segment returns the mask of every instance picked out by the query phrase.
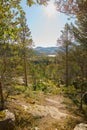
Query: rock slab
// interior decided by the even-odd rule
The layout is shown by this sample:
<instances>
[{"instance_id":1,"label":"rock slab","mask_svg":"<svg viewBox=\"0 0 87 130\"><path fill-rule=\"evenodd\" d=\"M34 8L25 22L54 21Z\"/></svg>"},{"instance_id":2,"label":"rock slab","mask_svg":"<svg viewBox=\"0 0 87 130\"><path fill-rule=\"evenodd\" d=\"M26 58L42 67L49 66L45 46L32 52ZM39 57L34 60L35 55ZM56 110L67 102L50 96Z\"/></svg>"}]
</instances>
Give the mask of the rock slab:
<instances>
[{"instance_id":1,"label":"rock slab","mask_svg":"<svg viewBox=\"0 0 87 130\"><path fill-rule=\"evenodd\" d=\"M15 124L15 117L13 113L12 113L8 110L3 110L4 114L5 112L5 117L1 120L0 121L0 130L14 130Z\"/></svg>"},{"instance_id":2,"label":"rock slab","mask_svg":"<svg viewBox=\"0 0 87 130\"><path fill-rule=\"evenodd\" d=\"M77 125L76 126L74 129L75 130L87 130L87 124L83 123L81 123Z\"/></svg>"}]
</instances>

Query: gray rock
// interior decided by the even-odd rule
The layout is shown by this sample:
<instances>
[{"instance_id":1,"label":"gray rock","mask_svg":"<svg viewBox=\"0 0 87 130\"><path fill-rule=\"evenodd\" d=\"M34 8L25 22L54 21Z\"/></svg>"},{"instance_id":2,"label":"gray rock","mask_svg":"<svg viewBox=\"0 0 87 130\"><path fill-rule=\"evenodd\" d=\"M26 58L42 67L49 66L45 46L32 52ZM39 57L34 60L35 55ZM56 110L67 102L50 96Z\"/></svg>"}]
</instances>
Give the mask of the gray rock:
<instances>
[{"instance_id":1,"label":"gray rock","mask_svg":"<svg viewBox=\"0 0 87 130\"><path fill-rule=\"evenodd\" d=\"M1 120L0 121L0 130L14 130L15 124L15 118L14 114L7 110L3 110L4 114L5 112L5 117Z\"/></svg>"},{"instance_id":2,"label":"gray rock","mask_svg":"<svg viewBox=\"0 0 87 130\"><path fill-rule=\"evenodd\" d=\"M77 125L76 126L74 129L75 130L87 130L87 124L83 123L81 123Z\"/></svg>"},{"instance_id":3,"label":"gray rock","mask_svg":"<svg viewBox=\"0 0 87 130\"><path fill-rule=\"evenodd\" d=\"M37 127L35 127L34 130L39 130L39 128Z\"/></svg>"}]
</instances>

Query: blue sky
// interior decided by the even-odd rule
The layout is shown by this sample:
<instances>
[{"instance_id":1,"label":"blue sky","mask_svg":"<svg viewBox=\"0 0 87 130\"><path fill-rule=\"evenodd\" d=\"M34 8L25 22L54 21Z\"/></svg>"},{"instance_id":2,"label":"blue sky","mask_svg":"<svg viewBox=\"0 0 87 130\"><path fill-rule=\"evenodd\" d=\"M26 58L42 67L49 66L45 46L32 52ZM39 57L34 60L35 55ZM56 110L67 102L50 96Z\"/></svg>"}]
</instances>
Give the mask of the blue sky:
<instances>
[{"instance_id":1,"label":"blue sky","mask_svg":"<svg viewBox=\"0 0 87 130\"><path fill-rule=\"evenodd\" d=\"M32 7L28 7L25 2L27 1L23 0L21 4L26 14L27 23L31 31L32 36L35 46L41 46L45 47L56 46L57 42L56 44L57 39L60 35L61 34L61 30L62 30L65 24L65 23L70 22L66 19L69 17L64 14L58 12L53 8L55 8L52 2L55 0L52 0L47 7L38 5L33 5Z\"/></svg>"}]
</instances>

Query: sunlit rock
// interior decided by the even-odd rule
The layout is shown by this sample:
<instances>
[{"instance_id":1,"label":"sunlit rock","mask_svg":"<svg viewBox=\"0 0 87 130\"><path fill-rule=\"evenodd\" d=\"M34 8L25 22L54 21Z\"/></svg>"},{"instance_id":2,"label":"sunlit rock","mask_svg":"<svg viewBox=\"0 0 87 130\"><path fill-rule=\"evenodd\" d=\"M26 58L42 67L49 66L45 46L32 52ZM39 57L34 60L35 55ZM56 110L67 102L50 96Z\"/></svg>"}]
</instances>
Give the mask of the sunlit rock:
<instances>
[{"instance_id":1,"label":"sunlit rock","mask_svg":"<svg viewBox=\"0 0 87 130\"><path fill-rule=\"evenodd\" d=\"M81 123L77 125L76 126L74 129L75 130L87 130L87 124L83 123Z\"/></svg>"}]
</instances>

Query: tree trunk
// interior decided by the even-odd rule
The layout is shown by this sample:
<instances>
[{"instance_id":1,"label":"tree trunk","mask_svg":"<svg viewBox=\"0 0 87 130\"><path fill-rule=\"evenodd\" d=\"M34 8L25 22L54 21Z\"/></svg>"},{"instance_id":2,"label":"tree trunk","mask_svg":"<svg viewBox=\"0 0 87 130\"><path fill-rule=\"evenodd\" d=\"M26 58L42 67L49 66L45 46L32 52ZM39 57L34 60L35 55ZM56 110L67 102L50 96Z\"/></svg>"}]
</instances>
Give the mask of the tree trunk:
<instances>
[{"instance_id":1,"label":"tree trunk","mask_svg":"<svg viewBox=\"0 0 87 130\"><path fill-rule=\"evenodd\" d=\"M80 108L82 111L83 107L83 86L81 86L81 92L80 103Z\"/></svg>"},{"instance_id":2,"label":"tree trunk","mask_svg":"<svg viewBox=\"0 0 87 130\"><path fill-rule=\"evenodd\" d=\"M80 108L82 111L83 107L82 96L82 95L81 93L80 105Z\"/></svg>"},{"instance_id":3,"label":"tree trunk","mask_svg":"<svg viewBox=\"0 0 87 130\"><path fill-rule=\"evenodd\" d=\"M69 84L68 77L69 79L68 72L68 45L66 45L66 86L67 88Z\"/></svg>"},{"instance_id":4,"label":"tree trunk","mask_svg":"<svg viewBox=\"0 0 87 130\"><path fill-rule=\"evenodd\" d=\"M27 77L27 64L26 55L26 51L25 53L26 50L24 48L24 76L25 86L28 86Z\"/></svg>"},{"instance_id":5,"label":"tree trunk","mask_svg":"<svg viewBox=\"0 0 87 130\"><path fill-rule=\"evenodd\" d=\"M4 100L3 96L2 85L1 80L0 82L0 92L1 104L0 109L3 110L4 108Z\"/></svg>"}]
</instances>

